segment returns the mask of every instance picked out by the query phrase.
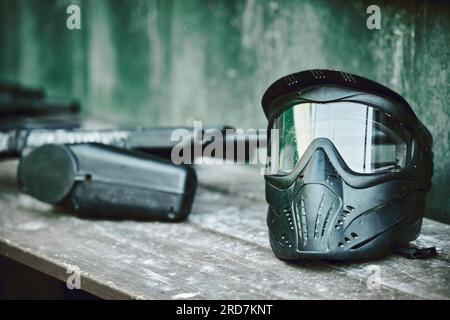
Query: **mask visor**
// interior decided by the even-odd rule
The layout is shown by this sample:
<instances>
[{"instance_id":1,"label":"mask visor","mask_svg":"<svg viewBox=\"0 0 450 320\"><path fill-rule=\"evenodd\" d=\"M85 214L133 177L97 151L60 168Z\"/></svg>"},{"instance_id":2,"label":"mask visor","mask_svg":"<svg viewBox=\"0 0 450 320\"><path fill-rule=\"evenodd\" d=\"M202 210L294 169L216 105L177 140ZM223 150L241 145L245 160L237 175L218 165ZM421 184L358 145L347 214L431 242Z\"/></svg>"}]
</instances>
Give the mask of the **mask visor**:
<instances>
[{"instance_id":1,"label":"mask visor","mask_svg":"<svg viewBox=\"0 0 450 320\"><path fill-rule=\"evenodd\" d=\"M331 141L348 167L354 172L362 174L370 174L403 169L411 162L412 148L412 139L409 132L387 113L363 104L350 102L332 102L330 103L303 103L292 106L284 111L272 121L270 136L268 160L266 170L266 175L284 175L292 172L310 144L317 138L326 138Z\"/></svg>"}]
</instances>

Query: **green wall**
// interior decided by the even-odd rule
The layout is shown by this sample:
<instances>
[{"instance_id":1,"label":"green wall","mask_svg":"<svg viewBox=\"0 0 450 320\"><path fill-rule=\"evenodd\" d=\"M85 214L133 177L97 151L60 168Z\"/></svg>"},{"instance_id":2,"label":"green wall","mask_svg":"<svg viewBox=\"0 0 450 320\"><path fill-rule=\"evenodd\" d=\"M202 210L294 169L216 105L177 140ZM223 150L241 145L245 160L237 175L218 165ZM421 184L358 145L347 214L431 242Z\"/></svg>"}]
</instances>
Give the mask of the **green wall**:
<instances>
[{"instance_id":1,"label":"green wall","mask_svg":"<svg viewBox=\"0 0 450 320\"><path fill-rule=\"evenodd\" d=\"M373 2L355 1L341 1L175 0L83 0L0 0L0 78L15 80L31 85L43 86L54 94L70 94L81 98L89 115L125 124L171 125L192 125L192 119L202 119L210 124L225 123L239 127L262 127L266 124L260 104L262 93L269 84L283 75L308 68L325 68L340 69L376 80L402 93L434 135L435 170L430 198L428 215L450 222L449 103L450 9L444 2L408 1L375 1L381 8L381 30L367 30L366 25L366 7ZM82 11L82 30L67 30L66 25L66 9L69 4L79 4Z\"/></svg>"}]
</instances>

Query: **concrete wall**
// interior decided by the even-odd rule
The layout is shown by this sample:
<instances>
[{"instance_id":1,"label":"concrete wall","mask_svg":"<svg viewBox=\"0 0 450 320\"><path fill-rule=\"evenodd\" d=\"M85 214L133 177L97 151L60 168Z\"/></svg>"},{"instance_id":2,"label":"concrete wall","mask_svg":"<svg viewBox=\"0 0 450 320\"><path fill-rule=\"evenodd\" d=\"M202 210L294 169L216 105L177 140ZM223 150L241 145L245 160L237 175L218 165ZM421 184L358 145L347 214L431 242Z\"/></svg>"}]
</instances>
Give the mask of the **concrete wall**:
<instances>
[{"instance_id":1,"label":"concrete wall","mask_svg":"<svg viewBox=\"0 0 450 320\"><path fill-rule=\"evenodd\" d=\"M381 30L367 30L366 25L366 7L373 2L355 1L333 1L183 0L83 0L0 0L0 77L20 81L26 84L43 86L53 93L76 95L81 98L89 115L127 124L134 123L153 125L192 125L192 119L202 119L211 124L223 123L244 127L265 127L266 123L260 104L262 93L271 82L284 75L307 68L325 68L340 69L379 81L403 94L434 135L435 170L433 190L429 197L429 215L450 222L450 185L449 108L450 9L444 2L416 1L375 1L381 8ZM66 9L69 4L79 4L82 10L82 31L69 31L66 27Z\"/></svg>"}]
</instances>

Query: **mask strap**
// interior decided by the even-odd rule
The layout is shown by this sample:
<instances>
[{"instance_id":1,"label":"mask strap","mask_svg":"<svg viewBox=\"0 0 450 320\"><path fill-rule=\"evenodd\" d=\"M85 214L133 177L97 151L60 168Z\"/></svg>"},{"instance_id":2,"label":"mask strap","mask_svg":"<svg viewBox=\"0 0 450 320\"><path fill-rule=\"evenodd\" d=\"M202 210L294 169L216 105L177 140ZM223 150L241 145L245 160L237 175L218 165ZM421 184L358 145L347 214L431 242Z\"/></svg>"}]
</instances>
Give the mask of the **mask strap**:
<instances>
[{"instance_id":1,"label":"mask strap","mask_svg":"<svg viewBox=\"0 0 450 320\"><path fill-rule=\"evenodd\" d=\"M409 259L428 259L436 257L438 254L436 247L422 247L408 243L402 246L397 249L397 252L401 254L405 257Z\"/></svg>"}]
</instances>

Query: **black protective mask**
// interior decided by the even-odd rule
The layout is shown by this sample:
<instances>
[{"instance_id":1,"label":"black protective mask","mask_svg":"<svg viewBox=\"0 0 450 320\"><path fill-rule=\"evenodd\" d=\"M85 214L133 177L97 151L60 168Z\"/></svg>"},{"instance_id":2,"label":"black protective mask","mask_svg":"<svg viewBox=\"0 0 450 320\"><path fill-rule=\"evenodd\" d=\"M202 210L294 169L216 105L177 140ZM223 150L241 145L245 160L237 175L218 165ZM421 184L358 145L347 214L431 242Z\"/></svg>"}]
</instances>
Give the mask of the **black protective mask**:
<instances>
[{"instance_id":1,"label":"black protective mask","mask_svg":"<svg viewBox=\"0 0 450 320\"><path fill-rule=\"evenodd\" d=\"M262 102L264 110L269 121L268 160L265 178L266 182L266 199L269 205L267 220L272 248L276 256L283 259L320 258L331 259L359 259L375 257L388 252L414 239L419 235L425 207L425 196L431 185L432 168L431 135L418 119L406 101L392 90L370 80L343 72L324 70L312 70L289 75L273 83L266 92Z\"/></svg>"}]
</instances>

